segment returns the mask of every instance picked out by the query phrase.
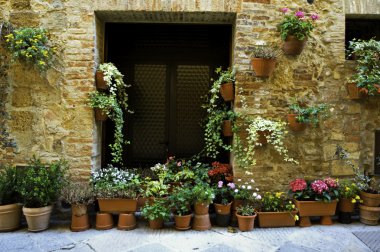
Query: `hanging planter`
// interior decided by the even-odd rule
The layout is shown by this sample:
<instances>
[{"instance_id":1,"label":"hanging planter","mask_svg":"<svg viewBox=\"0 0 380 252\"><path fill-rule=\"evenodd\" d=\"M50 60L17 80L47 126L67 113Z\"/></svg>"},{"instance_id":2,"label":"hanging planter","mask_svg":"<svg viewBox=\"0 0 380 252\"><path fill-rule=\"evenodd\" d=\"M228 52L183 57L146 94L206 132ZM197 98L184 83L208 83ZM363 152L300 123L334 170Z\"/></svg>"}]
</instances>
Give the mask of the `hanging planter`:
<instances>
[{"instance_id":1,"label":"hanging planter","mask_svg":"<svg viewBox=\"0 0 380 252\"><path fill-rule=\"evenodd\" d=\"M290 55L294 56L299 55L301 54L307 41L307 39L302 40L298 40L295 36L289 35L284 42L283 49L285 55Z\"/></svg>"},{"instance_id":2,"label":"hanging planter","mask_svg":"<svg viewBox=\"0 0 380 252\"><path fill-rule=\"evenodd\" d=\"M107 82L104 79L104 74L103 72L98 70L96 73L96 85L97 89L103 90L107 90L108 88Z\"/></svg>"},{"instance_id":3,"label":"hanging planter","mask_svg":"<svg viewBox=\"0 0 380 252\"><path fill-rule=\"evenodd\" d=\"M231 137L233 136L232 127L232 121L230 120L224 120L223 123L222 127L223 131L223 136L227 137Z\"/></svg>"},{"instance_id":4,"label":"hanging planter","mask_svg":"<svg viewBox=\"0 0 380 252\"><path fill-rule=\"evenodd\" d=\"M257 58L253 58L251 61L252 69L254 70L256 77L269 77L273 72L275 68L276 62L276 60L274 59Z\"/></svg>"},{"instance_id":5,"label":"hanging planter","mask_svg":"<svg viewBox=\"0 0 380 252\"><path fill-rule=\"evenodd\" d=\"M289 114L287 115L287 119L290 129L297 132L304 131L306 128L307 124L305 123L301 123L297 121L298 114Z\"/></svg>"},{"instance_id":6,"label":"hanging planter","mask_svg":"<svg viewBox=\"0 0 380 252\"><path fill-rule=\"evenodd\" d=\"M227 83L221 84L220 89L220 93L224 100L224 101L229 102L234 100L234 86L232 82Z\"/></svg>"},{"instance_id":7,"label":"hanging planter","mask_svg":"<svg viewBox=\"0 0 380 252\"><path fill-rule=\"evenodd\" d=\"M271 132L268 130L263 130L265 131L260 130L258 132L257 130L258 136L258 143L262 145L266 145L268 143L267 138L270 134L271 136Z\"/></svg>"},{"instance_id":8,"label":"hanging planter","mask_svg":"<svg viewBox=\"0 0 380 252\"><path fill-rule=\"evenodd\" d=\"M362 92L361 92L359 87L357 87L356 83L347 83L347 85L346 86L349 97L352 100L357 100L361 99L365 97L365 94Z\"/></svg>"},{"instance_id":9,"label":"hanging planter","mask_svg":"<svg viewBox=\"0 0 380 252\"><path fill-rule=\"evenodd\" d=\"M104 112L103 113L102 109L97 108L93 109L95 110L95 117L96 121L100 121L102 122L107 120L108 119L108 115Z\"/></svg>"}]
</instances>

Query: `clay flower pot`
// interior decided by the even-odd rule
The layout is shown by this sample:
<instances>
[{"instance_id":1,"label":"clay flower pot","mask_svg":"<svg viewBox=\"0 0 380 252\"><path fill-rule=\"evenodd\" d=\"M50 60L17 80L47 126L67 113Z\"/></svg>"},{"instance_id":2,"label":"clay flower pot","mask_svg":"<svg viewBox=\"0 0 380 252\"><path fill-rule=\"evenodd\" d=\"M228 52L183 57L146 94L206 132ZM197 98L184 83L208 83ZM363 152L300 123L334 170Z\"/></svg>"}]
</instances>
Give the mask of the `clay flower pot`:
<instances>
[{"instance_id":1,"label":"clay flower pot","mask_svg":"<svg viewBox=\"0 0 380 252\"><path fill-rule=\"evenodd\" d=\"M108 115L101 110L102 109L96 108L94 109L95 113L95 117L96 121L106 121L108 119Z\"/></svg>"},{"instance_id":2,"label":"clay flower pot","mask_svg":"<svg viewBox=\"0 0 380 252\"><path fill-rule=\"evenodd\" d=\"M29 208L23 207L23 212L26 218L28 226L28 230L34 232L41 231L47 229L49 226L50 218L53 207L52 205L48 206L39 208Z\"/></svg>"},{"instance_id":3,"label":"clay flower pot","mask_svg":"<svg viewBox=\"0 0 380 252\"><path fill-rule=\"evenodd\" d=\"M108 86L105 80L104 79L104 75L102 71L97 71L96 74L96 85L97 89L106 90L108 89Z\"/></svg>"},{"instance_id":4,"label":"clay flower pot","mask_svg":"<svg viewBox=\"0 0 380 252\"><path fill-rule=\"evenodd\" d=\"M349 97L352 100L356 100L361 99L365 97L365 94L362 92L360 92L360 88L359 87L358 88L356 83L347 83L346 86Z\"/></svg>"},{"instance_id":5,"label":"clay flower pot","mask_svg":"<svg viewBox=\"0 0 380 252\"><path fill-rule=\"evenodd\" d=\"M295 211L291 212L258 212L258 218L259 226L262 227L290 227L295 226L295 221L294 216L298 213Z\"/></svg>"},{"instance_id":6,"label":"clay flower pot","mask_svg":"<svg viewBox=\"0 0 380 252\"><path fill-rule=\"evenodd\" d=\"M88 230L90 226L89 222L89 218L87 212L87 205L80 204L78 205L72 205L72 213L71 226L71 230L75 232Z\"/></svg>"},{"instance_id":7,"label":"clay flower pot","mask_svg":"<svg viewBox=\"0 0 380 252\"><path fill-rule=\"evenodd\" d=\"M289 35L288 36L284 42L283 49L285 55L291 55L295 56L301 54L307 41L307 39L302 40L298 40L295 36Z\"/></svg>"},{"instance_id":8,"label":"clay flower pot","mask_svg":"<svg viewBox=\"0 0 380 252\"><path fill-rule=\"evenodd\" d=\"M195 230L199 231L203 231L211 229L211 225L210 218L209 214L199 215L195 214L194 216L192 228Z\"/></svg>"},{"instance_id":9,"label":"clay flower pot","mask_svg":"<svg viewBox=\"0 0 380 252\"><path fill-rule=\"evenodd\" d=\"M108 213L97 213L96 216L96 229L99 230L105 230L112 229L113 227L113 219L112 214Z\"/></svg>"},{"instance_id":10,"label":"clay flower pot","mask_svg":"<svg viewBox=\"0 0 380 252\"><path fill-rule=\"evenodd\" d=\"M232 121L230 120L224 120L223 123L222 128L223 132L223 136L227 137L231 137L233 136L232 127Z\"/></svg>"},{"instance_id":11,"label":"clay flower pot","mask_svg":"<svg viewBox=\"0 0 380 252\"><path fill-rule=\"evenodd\" d=\"M118 227L116 227L120 230L131 230L136 228L136 218L134 213L121 213L119 214Z\"/></svg>"},{"instance_id":12,"label":"clay flower pot","mask_svg":"<svg viewBox=\"0 0 380 252\"><path fill-rule=\"evenodd\" d=\"M191 228L191 224L192 214L188 214L190 215L185 215L179 216L181 215L175 215L175 228L178 230L187 230Z\"/></svg>"},{"instance_id":13,"label":"clay flower pot","mask_svg":"<svg viewBox=\"0 0 380 252\"><path fill-rule=\"evenodd\" d=\"M253 230L254 226L254 222L256 217L256 214L252 216L243 216L236 213L237 218L238 220L238 224L239 230L245 232L245 231L249 231Z\"/></svg>"},{"instance_id":14,"label":"clay flower pot","mask_svg":"<svg viewBox=\"0 0 380 252\"><path fill-rule=\"evenodd\" d=\"M0 231L10 231L18 229L20 225L22 205L17 203L13 204L3 205L0 206Z\"/></svg>"},{"instance_id":15,"label":"clay flower pot","mask_svg":"<svg viewBox=\"0 0 380 252\"><path fill-rule=\"evenodd\" d=\"M258 135L258 143L260 143L262 145L266 145L267 143L267 137L272 133L268 130L260 131L261 130L257 131Z\"/></svg>"},{"instance_id":16,"label":"clay flower pot","mask_svg":"<svg viewBox=\"0 0 380 252\"><path fill-rule=\"evenodd\" d=\"M380 218L380 207L371 207L363 205L361 205L359 206L360 210L360 222L361 222L367 225L377 225Z\"/></svg>"},{"instance_id":17,"label":"clay flower pot","mask_svg":"<svg viewBox=\"0 0 380 252\"><path fill-rule=\"evenodd\" d=\"M269 77L273 72L275 68L276 62L276 60L274 59L255 58L254 59L253 57L251 61L252 69L254 70L256 77Z\"/></svg>"},{"instance_id":18,"label":"clay flower pot","mask_svg":"<svg viewBox=\"0 0 380 252\"><path fill-rule=\"evenodd\" d=\"M231 213L231 208L232 202L231 202L226 205L214 203L215 210L217 214L226 215Z\"/></svg>"},{"instance_id":19,"label":"clay flower pot","mask_svg":"<svg viewBox=\"0 0 380 252\"><path fill-rule=\"evenodd\" d=\"M308 217L313 216L321 216L321 224L324 225L332 225L333 223L331 219L331 216L335 215L336 208L337 204L337 200L334 200L330 202L314 201L301 201L295 200L295 204L297 208L298 210L299 208L300 224L301 227L306 227L311 226L310 218Z\"/></svg>"},{"instance_id":20,"label":"clay flower pot","mask_svg":"<svg viewBox=\"0 0 380 252\"><path fill-rule=\"evenodd\" d=\"M230 83L225 83L221 84L220 89L220 93L224 100L225 101L227 102L235 100L234 99L234 86L232 82Z\"/></svg>"},{"instance_id":21,"label":"clay flower pot","mask_svg":"<svg viewBox=\"0 0 380 252\"><path fill-rule=\"evenodd\" d=\"M354 212L355 205L356 204L351 202L351 199L340 198L338 204L338 210L341 212L350 213Z\"/></svg>"},{"instance_id":22,"label":"clay flower pot","mask_svg":"<svg viewBox=\"0 0 380 252\"><path fill-rule=\"evenodd\" d=\"M294 131L299 132L305 130L307 125L308 124L304 123L297 122L297 118L298 114L289 114L287 115L287 119L290 129L292 129Z\"/></svg>"},{"instance_id":23,"label":"clay flower pot","mask_svg":"<svg viewBox=\"0 0 380 252\"><path fill-rule=\"evenodd\" d=\"M137 208L137 199L122 199L118 198L120 199L98 199L99 206L100 212L117 213L127 213L136 212Z\"/></svg>"},{"instance_id":24,"label":"clay flower pot","mask_svg":"<svg viewBox=\"0 0 380 252\"><path fill-rule=\"evenodd\" d=\"M203 215L208 214L209 210L209 204L207 203L201 202L197 202L194 204L194 208L195 214L199 215Z\"/></svg>"},{"instance_id":25,"label":"clay flower pot","mask_svg":"<svg viewBox=\"0 0 380 252\"><path fill-rule=\"evenodd\" d=\"M361 191L360 194L360 196L363 201L363 205L372 207L376 207L380 206L380 194L377 194L369 193Z\"/></svg>"},{"instance_id":26,"label":"clay flower pot","mask_svg":"<svg viewBox=\"0 0 380 252\"><path fill-rule=\"evenodd\" d=\"M149 220L149 227L152 229L162 229L164 224L164 221L161 219L157 219L153 220Z\"/></svg>"}]
</instances>

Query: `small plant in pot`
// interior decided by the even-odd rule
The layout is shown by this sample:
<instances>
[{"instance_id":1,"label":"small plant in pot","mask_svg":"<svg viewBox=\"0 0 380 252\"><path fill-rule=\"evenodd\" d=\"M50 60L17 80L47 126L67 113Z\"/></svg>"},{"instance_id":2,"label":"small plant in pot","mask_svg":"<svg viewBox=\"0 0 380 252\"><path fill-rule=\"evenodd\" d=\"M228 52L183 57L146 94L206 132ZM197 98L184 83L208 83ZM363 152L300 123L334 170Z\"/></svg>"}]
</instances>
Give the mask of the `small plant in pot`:
<instances>
[{"instance_id":1,"label":"small plant in pot","mask_svg":"<svg viewBox=\"0 0 380 252\"><path fill-rule=\"evenodd\" d=\"M168 196L169 194L169 190L170 186L166 184L164 184L162 179L157 180L153 180L149 177L146 177L144 182L145 186L144 185L145 190L143 194L144 197L149 198L149 200L154 201L154 199L159 198L163 198Z\"/></svg>"},{"instance_id":2,"label":"small plant in pot","mask_svg":"<svg viewBox=\"0 0 380 252\"><path fill-rule=\"evenodd\" d=\"M340 183L339 191L339 195L340 195L338 204L339 216L339 221L343 223L347 224L351 223L351 213L354 212L356 202L357 203L363 202L362 201L359 195L360 194L360 190L356 184L351 181L347 180L341 180Z\"/></svg>"},{"instance_id":3,"label":"small plant in pot","mask_svg":"<svg viewBox=\"0 0 380 252\"><path fill-rule=\"evenodd\" d=\"M66 183L66 178L65 174L68 167L67 162L63 160L57 161L47 164L42 163L40 159L33 157L30 161L28 165L24 170L20 171L20 178L17 182L17 187L24 203L23 212L26 217L29 231L41 231L47 229L49 225L50 216L53 208L53 204L57 199L61 190Z\"/></svg>"},{"instance_id":4,"label":"small plant in pot","mask_svg":"<svg viewBox=\"0 0 380 252\"><path fill-rule=\"evenodd\" d=\"M191 220L192 216L191 209L191 204L193 201L193 193L191 189L191 185L187 184L182 187L177 187L172 193L169 197L170 205L174 213L175 217L175 228L178 230L187 230L191 228Z\"/></svg>"},{"instance_id":5,"label":"small plant in pot","mask_svg":"<svg viewBox=\"0 0 380 252\"><path fill-rule=\"evenodd\" d=\"M194 210L195 212L193 224L193 229L200 231L207 230L211 228L211 224L209 214L209 206L213 201L215 197L215 193L213 188L206 182L199 182L193 187L194 205Z\"/></svg>"},{"instance_id":6,"label":"small plant in pot","mask_svg":"<svg viewBox=\"0 0 380 252\"><path fill-rule=\"evenodd\" d=\"M252 202L245 202L244 204L236 208L236 215L237 217L239 230L244 232L253 230L254 226L254 222L257 215L256 212L256 208L254 203Z\"/></svg>"},{"instance_id":7,"label":"small plant in pot","mask_svg":"<svg viewBox=\"0 0 380 252\"><path fill-rule=\"evenodd\" d=\"M162 198L155 200L152 204L146 203L145 205L141 210L141 214L146 218L148 219L149 223L149 227L152 229L159 229L163 228L164 222L169 220L170 218L171 213L169 203L167 199Z\"/></svg>"},{"instance_id":8,"label":"small plant in pot","mask_svg":"<svg viewBox=\"0 0 380 252\"><path fill-rule=\"evenodd\" d=\"M223 70L222 67L218 67L220 68L216 68L215 72L218 76L216 80L214 81L213 88L219 88L221 96L223 97L224 101L228 102L234 100L234 84L236 71L235 68L228 68L227 70Z\"/></svg>"},{"instance_id":9,"label":"small plant in pot","mask_svg":"<svg viewBox=\"0 0 380 252\"><path fill-rule=\"evenodd\" d=\"M90 227L88 214L87 213L87 206L93 203L94 199L92 188L89 183L85 182L69 182L68 186L65 186L62 190L61 195L64 201L70 204L72 210L72 214L71 231L82 231L86 230Z\"/></svg>"},{"instance_id":10,"label":"small plant in pot","mask_svg":"<svg viewBox=\"0 0 380 252\"><path fill-rule=\"evenodd\" d=\"M233 195L235 187L235 184L231 182L225 182L221 180L215 185L215 194L214 205L216 213L216 221L217 225L222 226L228 226L230 221L231 207L233 199Z\"/></svg>"},{"instance_id":11,"label":"small plant in pot","mask_svg":"<svg viewBox=\"0 0 380 252\"><path fill-rule=\"evenodd\" d=\"M252 69L254 70L256 77L269 77L273 72L275 68L276 62L276 60L279 54L278 50L269 46L268 46L264 44L260 45L253 46L251 60Z\"/></svg>"},{"instance_id":12,"label":"small plant in pot","mask_svg":"<svg viewBox=\"0 0 380 252\"><path fill-rule=\"evenodd\" d=\"M16 230L20 225L21 215L21 211L22 205L18 202L20 202L20 198L17 192L17 173L16 168L8 166L6 167L0 167L0 231L9 231Z\"/></svg>"}]
</instances>

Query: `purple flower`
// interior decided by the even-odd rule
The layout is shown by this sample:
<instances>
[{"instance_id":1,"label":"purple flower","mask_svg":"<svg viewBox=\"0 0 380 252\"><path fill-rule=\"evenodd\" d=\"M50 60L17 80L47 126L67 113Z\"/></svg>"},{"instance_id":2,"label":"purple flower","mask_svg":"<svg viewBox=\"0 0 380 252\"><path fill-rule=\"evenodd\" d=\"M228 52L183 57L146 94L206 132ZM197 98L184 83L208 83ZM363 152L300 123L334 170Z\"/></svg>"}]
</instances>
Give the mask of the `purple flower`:
<instances>
[{"instance_id":1,"label":"purple flower","mask_svg":"<svg viewBox=\"0 0 380 252\"><path fill-rule=\"evenodd\" d=\"M222 188L223 186L223 181L219 181L218 184L218 188Z\"/></svg>"},{"instance_id":2,"label":"purple flower","mask_svg":"<svg viewBox=\"0 0 380 252\"><path fill-rule=\"evenodd\" d=\"M303 13L305 12L299 11L295 13L295 16L299 18L304 18L305 14Z\"/></svg>"},{"instance_id":3,"label":"purple flower","mask_svg":"<svg viewBox=\"0 0 380 252\"><path fill-rule=\"evenodd\" d=\"M318 20L319 18L319 16L318 15L314 13L315 14L313 14L309 17L313 20Z\"/></svg>"},{"instance_id":4,"label":"purple flower","mask_svg":"<svg viewBox=\"0 0 380 252\"><path fill-rule=\"evenodd\" d=\"M235 187L235 184L233 183L229 183L226 185L232 189L236 188Z\"/></svg>"},{"instance_id":5,"label":"purple flower","mask_svg":"<svg viewBox=\"0 0 380 252\"><path fill-rule=\"evenodd\" d=\"M283 7L285 8L281 8L280 11L284 13L287 13L289 10L289 8Z\"/></svg>"}]
</instances>

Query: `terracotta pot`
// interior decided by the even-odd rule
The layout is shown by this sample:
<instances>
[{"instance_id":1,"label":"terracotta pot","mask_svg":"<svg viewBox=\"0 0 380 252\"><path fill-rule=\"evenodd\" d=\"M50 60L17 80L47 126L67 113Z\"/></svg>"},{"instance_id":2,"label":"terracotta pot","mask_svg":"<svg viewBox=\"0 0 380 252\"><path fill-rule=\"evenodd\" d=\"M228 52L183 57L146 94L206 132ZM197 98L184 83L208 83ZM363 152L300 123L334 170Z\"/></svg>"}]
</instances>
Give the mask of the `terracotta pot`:
<instances>
[{"instance_id":1,"label":"terracotta pot","mask_svg":"<svg viewBox=\"0 0 380 252\"><path fill-rule=\"evenodd\" d=\"M134 213L121 213L119 214L118 227L116 227L120 230L131 230L136 228L136 218Z\"/></svg>"},{"instance_id":2,"label":"terracotta pot","mask_svg":"<svg viewBox=\"0 0 380 252\"><path fill-rule=\"evenodd\" d=\"M225 101L227 102L235 100L234 99L234 87L233 83L222 83L220 87L220 93L224 100Z\"/></svg>"},{"instance_id":3,"label":"terracotta pot","mask_svg":"<svg viewBox=\"0 0 380 252\"><path fill-rule=\"evenodd\" d=\"M192 228L195 230L200 231L202 231L211 229L211 225L210 218L209 214L199 215L195 214L194 216Z\"/></svg>"},{"instance_id":4,"label":"terracotta pot","mask_svg":"<svg viewBox=\"0 0 380 252\"><path fill-rule=\"evenodd\" d=\"M79 216L72 214L71 225L70 227L71 231L76 232L88 230L89 228L90 227L88 214L83 214Z\"/></svg>"},{"instance_id":5,"label":"terracotta pot","mask_svg":"<svg viewBox=\"0 0 380 252\"><path fill-rule=\"evenodd\" d=\"M267 137L272 133L268 130L264 130L266 131L257 131L258 135L258 143L260 143L262 145L266 145L267 143Z\"/></svg>"},{"instance_id":6,"label":"terracotta pot","mask_svg":"<svg viewBox=\"0 0 380 252\"><path fill-rule=\"evenodd\" d=\"M104 75L102 71L97 71L96 74L96 85L97 89L106 90L108 89L108 86L105 80L104 79Z\"/></svg>"},{"instance_id":7,"label":"terracotta pot","mask_svg":"<svg viewBox=\"0 0 380 252\"><path fill-rule=\"evenodd\" d=\"M149 227L152 229L162 229L164 224L164 221L161 219L157 219L153 220L149 220Z\"/></svg>"},{"instance_id":8,"label":"terracotta pot","mask_svg":"<svg viewBox=\"0 0 380 252\"><path fill-rule=\"evenodd\" d=\"M224 136L227 137L231 137L233 136L232 127L232 121L230 120L224 120L223 123L222 127L223 133Z\"/></svg>"},{"instance_id":9,"label":"terracotta pot","mask_svg":"<svg viewBox=\"0 0 380 252\"><path fill-rule=\"evenodd\" d=\"M360 194L360 196L363 201L363 205L372 207L376 207L380 206L380 194L377 194L369 193L361 191Z\"/></svg>"},{"instance_id":10,"label":"terracotta pot","mask_svg":"<svg viewBox=\"0 0 380 252\"><path fill-rule=\"evenodd\" d=\"M112 214L108 213L97 213L96 216L96 229L99 230L105 230L112 229L113 227L113 219Z\"/></svg>"},{"instance_id":11,"label":"terracotta pot","mask_svg":"<svg viewBox=\"0 0 380 252\"><path fill-rule=\"evenodd\" d=\"M254 58L251 61L252 69L254 70L256 77L269 77L273 72L275 68L276 62L276 60L274 59L255 58Z\"/></svg>"},{"instance_id":12,"label":"terracotta pot","mask_svg":"<svg viewBox=\"0 0 380 252\"><path fill-rule=\"evenodd\" d=\"M137 211L140 211L140 207L141 208L145 205L148 200L148 198L146 197L140 197L138 198L137 207Z\"/></svg>"},{"instance_id":13,"label":"terracotta pot","mask_svg":"<svg viewBox=\"0 0 380 252\"><path fill-rule=\"evenodd\" d=\"M367 225L377 225L380 218L380 207L371 207L363 205L359 205L360 211L360 222L361 222Z\"/></svg>"},{"instance_id":14,"label":"terracotta pot","mask_svg":"<svg viewBox=\"0 0 380 252\"><path fill-rule=\"evenodd\" d=\"M135 212L137 209L137 199L98 199L99 207L101 212L118 213L128 213Z\"/></svg>"},{"instance_id":15,"label":"terracotta pot","mask_svg":"<svg viewBox=\"0 0 380 252\"><path fill-rule=\"evenodd\" d=\"M49 226L50 218L53 207L52 205L48 206L39 208L29 208L23 207L23 212L26 218L28 226L28 230L33 232L40 231L47 229Z\"/></svg>"},{"instance_id":16,"label":"terracotta pot","mask_svg":"<svg viewBox=\"0 0 380 252\"><path fill-rule=\"evenodd\" d=\"M215 210L217 214L226 215L231 213L231 208L232 202L231 202L226 205L214 203Z\"/></svg>"},{"instance_id":17,"label":"terracotta pot","mask_svg":"<svg viewBox=\"0 0 380 252\"><path fill-rule=\"evenodd\" d=\"M238 224L239 230L244 232L245 231L249 231L253 230L254 226L254 222L255 220L256 214L252 216L243 216L236 213L236 214L238 220Z\"/></svg>"},{"instance_id":18,"label":"terracotta pot","mask_svg":"<svg viewBox=\"0 0 380 252\"><path fill-rule=\"evenodd\" d=\"M289 124L290 129L292 129L294 131L299 132L305 130L307 125L306 123L301 123L297 122L297 114L288 114L287 116L287 120Z\"/></svg>"},{"instance_id":19,"label":"terracotta pot","mask_svg":"<svg viewBox=\"0 0 380 252\"><path fill-rule=\"evenodd\" d=\"M191 224L192 214L187 215L179 216L181 215L175 215L175 228L178 230L187 230L191 228Z\"/></svg>"},{"instance_id":20,"label":"terracotta pot","mask_svg":"<svg viewBox=\"0 0 380 252\"><path fill-rule=\"evenodd\" d=\"M365 97L365 94L362 92L360 92L360 88L359 87L358 88L356 83L347 83L346 86L348 94L350 99L355 100L361 99Z\"/></svg>"},{"instance_id":21,"label":"terracotta pot","mask_svg":"<svg viewBox=\"0 0 380 252\"><path fill-rule=\"evenodd\" d=\"M17 203L13 204L3 205L0 206L0 231L10 231L18 229L20 225L22 205Z\"/></svg>"},{"instance_id":22,"label":"terracotta pot","mask_svg":"<svg viewBox=\"0 0 380 252\"><path fill-rule=\"evenodd\" d=\"M197 202L194 204L194 208L195 214L199 215L203 215L208 214L209 210L209 204L207 203L201 202Z\"/></svg>"},{"instance_id":23,"label":"terracotta pot","mask_svg":"<svg viewBox=\"0 0 380 252\"><path fill-rule=\"evenodd\" d=\"M102 111L101 109L97 108L93 109L95 110L95 117L96 121L106 121L108 118L107 114Z\"/></svg>"},{"instance_id":24,"label":"terracotta pot","mask_svg":"<svg viewBox=\"0 0 380 252\"><path fill-rule=\"evenodd\" d=\"M302 40L302 41L297 39L295 36L289 35L288 36L284 42L283 49L285 55L298 55L302 52L307 41L307 39Z\"/></svg>"},{"instance_id":25,"label":"terracotta pot","mask_svg":"<svg viewBox=\"0 0 380 252\"><path fill-rule=\"evenodd\" d=\"M295 226L295 221L294 217L297 213L297 211L292 211L294 212L258 212L258 218L259 226L262 227L290 227Z\"/></svg>"},{"instance_id":26,"label":"terracotta pot","mask_svg":"<svg viewBox=\"0 0 380 252\"><path fill-rule=\"evenodd\" d=\"M75 204L77 205L72 205L71 210L72 208L72 215L74 215L78 217L82 216L83 215L87 214L87 205L81 204Z\"/></svg>"},{"instance_id":27,"label":"terracotta pot","mask_svg":"<svg viewBox=\"0 0 380 252\"><path fill-rule=\"evenodd\" d=\"M295 204L299 211L300 221L300 226L304 227L309 226L311 226L310 218L308 217L313 216L321 216L321 224L324 225L332 225L333 223L331 219L331 216L335 215L336 208L337 204L337 200L333 200L333 201L328 203L319 201L301 201L295 200Z\"/></svg>"},{"instance_id":28,"label":"terracotta pot","mask_svg":"<svg viewBox=\"0 0 380 252\"><path fill-rule=\"evenodd\" d=\"M355 204L351 202L351 199L340 198L338 204L338 210L341 212L349 213L354 212Z\"/></svg>"}]
</instances>

